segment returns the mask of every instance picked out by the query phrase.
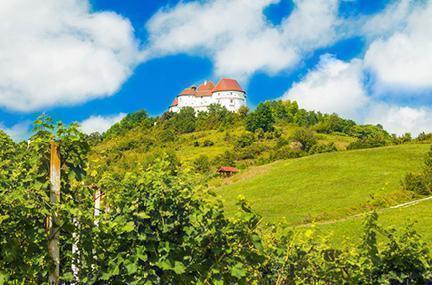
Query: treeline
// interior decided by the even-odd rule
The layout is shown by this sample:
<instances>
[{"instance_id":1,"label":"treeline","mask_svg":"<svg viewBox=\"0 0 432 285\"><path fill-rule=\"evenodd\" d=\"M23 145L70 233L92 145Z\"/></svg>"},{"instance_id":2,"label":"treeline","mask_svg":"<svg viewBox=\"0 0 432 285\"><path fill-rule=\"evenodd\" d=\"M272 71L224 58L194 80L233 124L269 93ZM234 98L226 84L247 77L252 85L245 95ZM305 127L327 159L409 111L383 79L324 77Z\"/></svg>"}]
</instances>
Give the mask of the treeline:
<instances>
[{"instance_id":1,"label":"treeline","mask_svg":"<svg viewBox=\"0 0 432 285\"><path fill-rule=\"evenodd\" d=\"M239 200L237 214L230 219L225 215L223 205L197 184L194 175L163 154L149 166L140 165L125 173L114 173L101 166L93 168L88 165L89 138L79 132L76 125L67 128L60 124L55 125L46 117L36 123L35 133L28 144L16 144L0 131L0 284L47 284L47 274L54 266L47 252L48 233L45 229L46 216L57 216L60 235L60 279L62 283L69 282L84 284L423 284L431 279L432 257L429 248L411 226L402 231L384 229L377 224L377 214L367 216L359 245L344 244L334 248L331 241L318 235L311 229L307 229L299 237L276 226L270 231L260 231L260 217L253 212L244 200ZM59 144L61 159L61 205L49 204L49 145L53 139ZM99 216L95 216L94 201L95 188L105 193Z\"/></svg>"}]
</instances>

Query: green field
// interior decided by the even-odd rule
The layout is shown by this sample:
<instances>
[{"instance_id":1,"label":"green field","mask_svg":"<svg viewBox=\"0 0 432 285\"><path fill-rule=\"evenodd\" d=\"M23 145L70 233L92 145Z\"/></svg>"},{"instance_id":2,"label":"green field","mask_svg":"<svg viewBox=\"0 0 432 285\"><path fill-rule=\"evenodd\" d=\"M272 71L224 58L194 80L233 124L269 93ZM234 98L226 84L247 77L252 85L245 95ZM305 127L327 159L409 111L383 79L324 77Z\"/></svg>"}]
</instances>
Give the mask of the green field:
<instances>
[{"instance_id":1,"label":"green field","mask_svg":"<svg viewBox=\"0 0 432 285\"><path fill-rule=\"evenodd\" d=\"M263 216L264 221L276 222L285 221L292 225L298 225L316 221L323 221L337 219L367 211L373 208L383 208L414 199L412 194L401 190L400 182L407 172L421 169L424 157L430 145L412 144L404 145L362 150L337 152L317 155L277 162L259 167L253 167L231 178L213 181L214 189L224 202L228 212L232 213L236 210L235 203L239 195L244 195L255 211Z\"/></svg>"},{"instance_id":2,"label":"green field","mask_svg":"<svg viewBox=\"0 0 432 285\"><path fill-rule=\"evenodd\" d=\"M422 236L423 240L432 245L432 210L432 200L420 202L417 204L394 209L388 208L378 211L379 215L379 224L386 228L390 227L403 228L413 223L416 231ZM351 217L338 221L314 225L317 231L322 234L331 236L335 244L341 244L342 241L347 241L357 243L360 239L363 227L362 225L365 215L361 215L359 216ZM310 227L309 225L306 227L300 227L296 230L303 230Z\"/></svg>"}]
</instances>

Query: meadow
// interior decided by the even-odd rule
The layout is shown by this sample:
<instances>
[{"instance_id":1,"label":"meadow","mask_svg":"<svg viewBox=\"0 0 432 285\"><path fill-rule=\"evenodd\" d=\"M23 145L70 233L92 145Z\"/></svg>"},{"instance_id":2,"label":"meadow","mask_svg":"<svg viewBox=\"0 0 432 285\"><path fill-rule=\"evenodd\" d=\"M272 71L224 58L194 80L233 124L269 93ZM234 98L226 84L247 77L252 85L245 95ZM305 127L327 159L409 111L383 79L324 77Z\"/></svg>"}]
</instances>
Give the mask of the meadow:
<instances>
[{"instance_id":1,"label":"meadow","mask_svg":"<svg viewBox=\"0 0 432 285\"><path fill-rule=\"evenodd\" d=\"M294 159L276 162L266 165L250 168L235 176L225 179L218 179L210 183L217 194L224 202L227 212L233 214L236 210L235 204L239 195L243 195L255 211L262 216L264 222L279 222L284 221L291 225L295 225L337 219L371 210L377 208L384 208L414 199L413 193L401 190L401 180L407 172L422 168L424 156L429 149L429 145L415 144L407 144L379 148L321 154Z\"/></svg>"}]
</instances>

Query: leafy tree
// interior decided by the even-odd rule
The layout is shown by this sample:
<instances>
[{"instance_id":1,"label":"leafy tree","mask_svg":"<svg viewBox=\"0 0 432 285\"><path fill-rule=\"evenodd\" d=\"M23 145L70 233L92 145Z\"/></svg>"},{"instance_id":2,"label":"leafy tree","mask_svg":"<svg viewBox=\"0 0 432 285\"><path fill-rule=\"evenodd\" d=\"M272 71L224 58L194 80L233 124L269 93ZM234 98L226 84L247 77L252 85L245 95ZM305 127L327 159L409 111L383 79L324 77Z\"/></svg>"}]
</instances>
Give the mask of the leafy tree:
<instances>
[{"instance_id":1,"label":"leafy tree","mask_svg":"<svg viewBox=\"0 0 432 285\"><path fill-rule=\"evenodd\" d=\"M302 149L307 152L317 143L317 140L314 134L310 129L300 128L301 129L297 129L291 137L291 139L302 144Z\"/></svg>"},{"instance_id":2,"label":"leafy tree","mask_svg":"<svg viewBox=\"0 0 432 285\"><path fill-rule=\"evenodd\" d=\"M136 127L140 127L144 129L150 128L154 124L154 120L149 117L147 111L141 110L134 113L129 114L119 122L115 124L109 129L108 129L104 135L104 138L110 138L117 135L121 135L126 133L127 131L132 129Z\"/></svg>"},{"instance_id":3,"label":"leafy tree","mask_svg":"<svg viewBox=\"0 0 432 285\"><path fill-rule=\"evenodd\" d=\"M179 112L174 115L173 120L174 126L178 133L190 133L194 131L196 127L196 118L194 109L191 107L184 107L186 108L182 108Z\"/></svg>"},{"instance_id":4,"label":"leafy tree","mask_svg":"<svg viewBox=\"0 0 432 285\"><path fill-rule=\"evenodd\" d=\"M271 109L269 105L269 104L264 103L260 103L257 108L246 117L246 129L249 131L253 132L257 130L257 129L261 129L265 132L272 131L274 128L275 119L273 117Z\"/></svg>"}]
</instances>

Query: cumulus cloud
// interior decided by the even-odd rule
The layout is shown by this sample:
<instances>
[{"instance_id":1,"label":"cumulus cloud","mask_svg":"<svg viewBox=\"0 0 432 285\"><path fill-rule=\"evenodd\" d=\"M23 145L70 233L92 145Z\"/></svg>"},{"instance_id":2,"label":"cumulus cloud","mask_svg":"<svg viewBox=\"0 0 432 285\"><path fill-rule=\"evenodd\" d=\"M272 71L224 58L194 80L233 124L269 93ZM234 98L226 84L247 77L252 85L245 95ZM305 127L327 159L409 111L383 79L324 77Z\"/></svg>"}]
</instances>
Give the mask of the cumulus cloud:
<instances>
[{"instance_id":1,"label":"cumulus cloud","mask_svg":"<svg viewBox=\"0 0 432 285\"><path fill-rule=\"evenodd\" d=\"M329 55L324 55L315 69L310 72L299 82L294 84L291 89L284 94L283 99L288 99L297 101L302 108L329 113L337 113L349 118L360 118L360 112L368 103L369 99L363 85L362 64L361 60L355 59L350 62L345 62L337 59Z\"/></svg>"},{"instance_id":2,"label":"cumulus cloud","mask_svg":"<svg viewBox=\"0 0 432 285\"><path fill-rule=\"evenodd\" d=\"M425 107L416 108L404 106L398 106L383 104L378 104L371 108L365 123L380 124L391 133L401 135L408 132L416 136L422 132L432 132L432 109Z\"/></svg>"},{"instance_id":3,"label":"cumulus cloud","mask_svg":"<svg viewBox=\"0 0 432 285\"><path fill-rule=\"evenodd\" d=\"M112 95L130 75L134 66L139 59L138 46L133 34L133 29L129 21L114 13L108 12L91 12L88 0L34 0L30 1L22 0L5 0L0 2L0 106L13 110L26 111L37 110L52 106L77 104L94 98Z\"/></svg>"},{"instance_id":4,"label":"cumulus cloud","mask_svg":"<svg viewBox=\"0 0 432 285\"><path fill-rule=\"evenodd\" d=\"M294 1L295 8L291 14L284 20L280 26L274 26L268 22L263 13L264 9L271 4L279 2L278 0L211 0L209 1L181 2L172 8L161 10L150 19L146 26L149 33L149 48L145 51L152 56L161 56L169 54L184 53L198 54L209 56L214 62L216 75L226 75L245 80L256 71L262 71L272 74L291 68L308 52L331 43L338 37L336 30L339 24L337 17L337 0L298 0Z\"/></svg>"},{"instance_id":5,"label":"cumulus cloud","mask_svg":"<svg viewBox=\"0 0 432 285\"><path fill-rule=\"evenodd\" d=\"M97 115L93 115L86 119L80 123L80 127L81 131L87 134L90 134L96 132L102 133L109 129L110 127L116 123L121 121L126 115L125 113L118 113L120 114L105 116Z\"/></svg>"},{"instance_id":6,"label":"cumulus cloud","mask_svg":"<svg viewBox=\"0 0 432 285\"><path fill-rule=\"evenodd\" d=\"M363 17L357 23L357 33L367 39L364 57L345 62L327 55L322 57L318 65L309 72L301 81L296 83L285 93L284 98L298 101L301 106L307 109L320 111L328 113L335 112L345 117L357 119L361 123L381 124L392 133L401 134L409 131L415 135L423 131L432 131L432 108L427 106L416 107L416 96L424 96L428 101L432 91L432 35L430 29L432 25L432 2L400 0L392 3L383 12L371 17ZM402 96L410 96L410 102L413 106L408 106ZM388 103L389 98L392 103Z\"/></svg>"},{"instance_id":7,"label":"cumulus cloud","mask_svg":"<svg viewBox=\"0 0 432 285\"><path fill-rule=\"evenodd\" d=\"M17 142L25 140L29 138L31 134L31 122L29 121L24 121L13 125L11 127L7 127L2 123L0 121L0 129L1 129L7 133L13 140Z\"/></svg>"},{"instance_id":8,"label":"cumulus cloud","mask_svg":"<svg viewBox=\"0 0 432 285\"><path fill-rule=\"evenodd\" d=\"M365 57L365 64L367 68L371 70L376 77L377 82L376 89L376 93L383 93L390 92L397 93L398 89L407 89L411 91L432 89L432 33L430 28L432 27L432 3L428 2L425 6L421 5L412 10L404 22L404 28L401 30L394 31L384 38L380 38L372 42L367 51ZM417 94L424 94L422 91Z\"/></svg>"}]
</instances>

